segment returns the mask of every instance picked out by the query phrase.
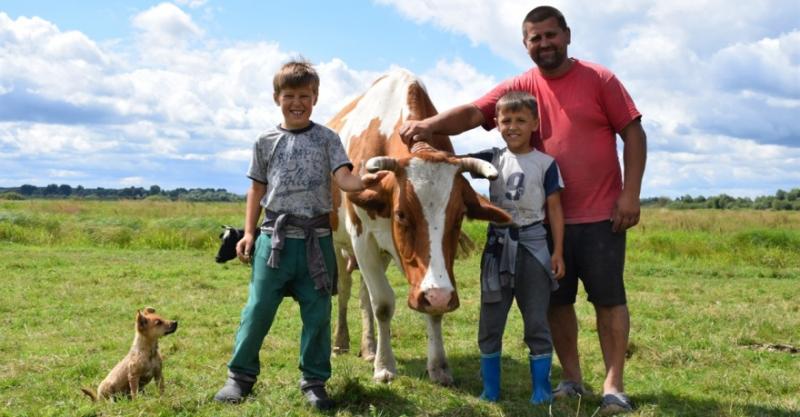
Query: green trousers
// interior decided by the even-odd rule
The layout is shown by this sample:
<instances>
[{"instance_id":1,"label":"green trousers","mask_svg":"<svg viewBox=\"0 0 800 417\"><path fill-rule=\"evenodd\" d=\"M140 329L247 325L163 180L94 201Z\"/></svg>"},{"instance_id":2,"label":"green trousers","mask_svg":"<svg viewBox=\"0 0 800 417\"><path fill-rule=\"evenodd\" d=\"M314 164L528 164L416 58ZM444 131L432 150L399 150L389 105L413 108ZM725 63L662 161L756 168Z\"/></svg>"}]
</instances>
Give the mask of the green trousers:
<instances>
[{"instance_id":1,"label":"green trousers","mask_svg":"<svg viewBox=\"0 0 800 417\"><path fill-rule=\"evenodd\" d=\"M239 328L236 335L233 356L227 367L233 372L255 375L260 373L259 353L264 339L269 332L279 305L287 294L291 294L299 302L302 325L302 331L300 341L300 359L299 368L305 381L315 379L325 381L331 377L331 296L323 290L316 290L307 268L305 240L288 238L280 255L280 264L278 268L272 268L266 265L272 238L263 232L257 240L247 303L242 311ZM335 258L331 235L319 239L328 272L334 272L336 267Z\"/></svg>"}]
</instances>

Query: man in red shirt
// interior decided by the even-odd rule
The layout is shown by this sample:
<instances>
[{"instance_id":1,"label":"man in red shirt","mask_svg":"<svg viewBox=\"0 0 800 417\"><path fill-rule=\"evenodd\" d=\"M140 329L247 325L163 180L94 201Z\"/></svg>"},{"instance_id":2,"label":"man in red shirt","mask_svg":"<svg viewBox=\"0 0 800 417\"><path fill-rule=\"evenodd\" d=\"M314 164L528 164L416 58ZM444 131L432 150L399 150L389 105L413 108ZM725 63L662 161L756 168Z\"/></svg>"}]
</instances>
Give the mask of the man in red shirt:
<instances>
[{"instance_id":1,"label":"man in red shirt","mask_svg":"<svg viewBox=\"0 0 800 417\"><path fill-rule=\"evenodd\" d=\"M435 133L454 135L479 126L489 130L494 127L495 103L506 91L519 90L534 94L539 103L541 128L531 139L536 147L554 157L561 169L565 186L562 195L563 210L566 224L564 253L567 275L560 282L560 288L551 295L549 319L554 346L563 370L563 380L554 391L555 398L584 393L577 342L578 328L574 306L578 278L582 281L590 302L594 304L601 348L607 372L603 387L602 412L607 413L631 411L631 402L624 393L623 372L630 325L623 279L625 251L625 231L639 222L640 208L639 199L646 158L646 136L641 124L641 116L630 96L614 74L600 65L568 57L567 48L571 40L571 33L561 12L550 6L540 6L528 13L523 22L523 41L536 67L518 76L503 82L475 102L462 105L425 120L405 122L400 132L406 143L425 140ZM616 149L616 134L623 139L624 180L621 172Z\"/></svg>"}]
</instances>

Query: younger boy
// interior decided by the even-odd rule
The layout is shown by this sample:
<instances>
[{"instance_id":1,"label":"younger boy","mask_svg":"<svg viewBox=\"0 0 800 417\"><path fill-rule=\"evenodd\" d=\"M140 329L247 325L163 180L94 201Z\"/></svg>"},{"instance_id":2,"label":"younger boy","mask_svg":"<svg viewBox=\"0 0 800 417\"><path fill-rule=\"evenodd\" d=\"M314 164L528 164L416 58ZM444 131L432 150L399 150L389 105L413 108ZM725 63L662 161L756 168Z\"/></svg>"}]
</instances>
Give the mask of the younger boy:
<instances>
[{"instance_id":1,"label":"younger boy","mask_svg":"<svg viewBox=\"0 0 800 417\"><path fill-rule=\"evenodd\" d=\"M368 174L359 178L351 173L352 166L336 133L309 120L318 96L319 76L308 62L292 61L282 66L274 77L274 100L281 110L284 119L280 125L267 131L255 143L247 176L253 181L247 195L244 237L236 244L237 256L244 262L253 261L248 300L242 312L226 383L214 397L216 401L238 403L249 395L260 371L259 351L272 323L279 305L286 294L298 300L303 325L300 343L300 388L311 405L319 409L331 409L334 404L327 394L325 384L331 374L331 337L330 332L331 296L336 288L336 267L329 217L332 210L331 175L343 191L358 191L379 181L386 173ZM265 218L253 251L254 234L262 206L265 210Z\"/></svg>"},{"instance_id":2,"label":"younger boy","mask_svg":"<svg viewBox=\"0 0 800 417\"><path fill-rule=\"evenodd\" d=\"M537 103L534 97L527 93L512 91L503 96L496 104L496 124L508 147L502 149L494 148L471 155L491 162L499 170L499 177L490 183L490 201L512 214L513 225L509 227L490 225L482 261L481 278L481 304L478 341L481 357L481 374L483 381L482 399L495 402L500 398L500 360L503 334L509 310L514 299L521 312L524 325L524 340L530 351L529 360L533 392L530 401L534 404L551 402L550 372L552 357L552 345L547 316L550 292L558 287L556 280L564 276L563 243L564 223L559 194L564 185L554 158L534 149L530 143L531 133L537 129L539 124ZM547 233L542 223L545 218L545 205L552 235L553 252L551 257L547 244Z\"/></svg>"}]
</instances>

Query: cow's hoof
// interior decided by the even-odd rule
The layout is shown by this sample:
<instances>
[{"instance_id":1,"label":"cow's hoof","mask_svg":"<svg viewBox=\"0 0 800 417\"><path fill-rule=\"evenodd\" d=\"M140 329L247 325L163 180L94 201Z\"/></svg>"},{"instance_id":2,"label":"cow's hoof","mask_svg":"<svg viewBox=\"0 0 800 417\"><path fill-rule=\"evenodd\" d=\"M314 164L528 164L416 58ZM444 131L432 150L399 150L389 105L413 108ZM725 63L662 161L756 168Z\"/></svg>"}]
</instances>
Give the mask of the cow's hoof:
<instances>
[{"instance_id":1,"label":"cow's hoof","mask_svg":"<svg viewBox=\"0 0 800 417\"><path fill-rule=\"evenodd\" d=\"M385 369L382 370L376 370L373 376L373 381L381 383L388 383L392 381L395 377L395 373Z\"/></svg>"},{"instance_id":2,"label":"cow's hoof","mask_svg":"<svg viewBox=\"0 0 800 417\"><path fill-rule=\"evenodd\" d=\"M448 369L442 368L438 368L436 369L428 369L429 376L431 380L440 385L445 386L452 386L454 382L453 378Z\"/></svg>"},{"instance_id":3,"label":"cow's hoof","mask_svg":"<svg viewBox=\"0 0 800 417\"><path fill-rule=\"evenodd\" d=\"M360 350L359 355L363 360L369 362L373 362L375 358L376 354L374 348L365 347L361 346L363 347Z\"/></svg>"}]
</instances>

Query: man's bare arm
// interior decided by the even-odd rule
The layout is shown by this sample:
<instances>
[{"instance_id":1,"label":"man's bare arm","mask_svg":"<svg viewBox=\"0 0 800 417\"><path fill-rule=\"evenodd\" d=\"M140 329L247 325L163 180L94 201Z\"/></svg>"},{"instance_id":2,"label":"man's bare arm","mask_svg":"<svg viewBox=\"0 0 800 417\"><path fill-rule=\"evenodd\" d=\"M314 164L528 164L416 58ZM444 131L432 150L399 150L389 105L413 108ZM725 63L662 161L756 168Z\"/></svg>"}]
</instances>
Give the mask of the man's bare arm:
<instances>
[{"instance_id":1,"label":"man's bare arm","mask_svg":"<svg viewBox=\"0 0 800 417\"><path fill-rule=\"evenodd\" d=\"M623 231L638 224L640 216L640 195L642 180L645 168L647 153L646 134L638 118L627 125L620 134L624 143L623 148L624 178L623 189L616 203L612 219L614 232Z\"/></svg>"},{"instance_id":2,"label":"man's bare arm","mask_svg":"<svg viewBox=\"0 0 800 417\"><path fill-rule=\"evenodd\" d=\"M455 135L484 124L484 117L482 112L473 104L465 104L453 108L437 115L421 120L406 121L401 127L399 132L404 142L409 145L415 142L430 140L433 134Z\"/></svg>"}]
</instances>

